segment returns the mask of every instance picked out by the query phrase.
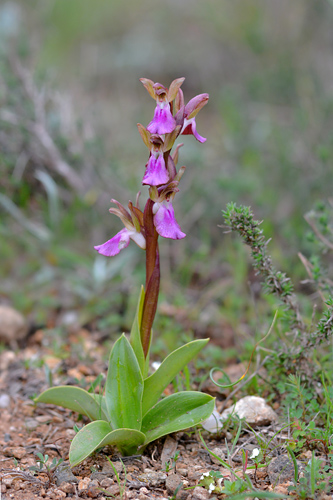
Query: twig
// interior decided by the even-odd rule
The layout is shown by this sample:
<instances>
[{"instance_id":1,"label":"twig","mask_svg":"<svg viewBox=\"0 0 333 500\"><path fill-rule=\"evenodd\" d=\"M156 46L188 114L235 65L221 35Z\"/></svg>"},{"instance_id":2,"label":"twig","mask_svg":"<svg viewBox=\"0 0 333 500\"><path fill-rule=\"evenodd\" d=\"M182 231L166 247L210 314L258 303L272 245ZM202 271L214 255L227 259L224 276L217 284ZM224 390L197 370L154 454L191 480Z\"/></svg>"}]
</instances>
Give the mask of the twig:
<instances>
[{"instance_id":1,"label":"twig","mask_svg":"<svg viewBox=\"0 0 333 500\"><path fill-rule=\"evenodd\" d=\"M319 238L326 247L332 250L333 250L333 243L330 242L318 229L314 223L307 214L303 216L305 217L304 218L318 238Z\"/></svg>"},{"instance_id":2,"label":"twig","mask_svg":"<svg viewBox=\"0 0 333 500\"><path fill-rule=\"evenodd\" d=\"M77 191L82 193L86 190L81 176L75 172L63 158L47 129L45 115L45 93L37 89L29 73L25 70L17 59L12 57L10 61L13 70L21 82L27 96L33 104L35 116L35 121L26 122L25 126L35 137L44 150L45 156L43 159L49 168L55 171L67 181L69 185ZM13 117L8 116L7 118L13 119Z\"/></svg>"}]
</instances>

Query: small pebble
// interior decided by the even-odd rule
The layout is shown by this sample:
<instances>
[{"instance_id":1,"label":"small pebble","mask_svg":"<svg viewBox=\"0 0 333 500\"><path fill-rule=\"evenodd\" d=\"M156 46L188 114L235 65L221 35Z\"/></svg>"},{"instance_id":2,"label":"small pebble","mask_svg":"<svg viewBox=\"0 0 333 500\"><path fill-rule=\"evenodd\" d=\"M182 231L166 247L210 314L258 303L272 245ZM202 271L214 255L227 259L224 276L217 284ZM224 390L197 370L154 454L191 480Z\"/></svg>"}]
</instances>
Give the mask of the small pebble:
<instances>
[{"instance_id":1,"label":"small pebble","mask_svg":"<svg viewBox=\"0 0 333 500\"><path fill-rule=\"evenodd\" d=\"M224 461L225 459L225 455L222 449L218 447L216 447L211 450L212 452L213 453L222 460ZM212 455L211 456L211 460L214 464L221 465L221 461L216 458Z\"/></svg>"},{"instance_id":2,"label":"small pebble","mask_svg":"<svg viewBox=\"0 0 333 500\"><path fill-rule=\"evenodd\" d=\"M83 492L87 490L89 485L91 481L89 477L87 477L79 481L78 486L78 491L82 493Z\"/></svg>"},{"instance_id":3,"label":"small pebble","mask_svg":"<svg viewBox=\"0 0 333 500\"><path fill-rule=\"evenodd\" d=\"M62 482L60 486L59 485L59 489L67 494L71 494L75 493L75 488L73 484L74 483L66 482Z\"/></svg>"},{"instance_id":4,"label":"small pebble","mask_svg":"<svg viewBox=\"0 0 333 500\"><path fill-rule=\"evenodd\" d=\"M194 488L192 495L192 500L208 500L210 496L210 494L205 488L198 486Z\"/></svg>"},{"instance_id":5,"label":"small pebble","mask_svg":"<svg viewBox=\"0 0 333 500\"><path fill-rule=\"evenodd\" d=\"M25 448L19 447L10 447L3 451L4 456L9 457L14 457L18 459L21 459L27 455L27 450L26 452Z\"/></svg>"},{"instance_id":6,"label":"small pebble","mask_svg":"<svg viewBox=\"0 0 333 500\"><path fill-rule=\"evenodd\" d=\"M5 394L1 394L3 395L0 395L0 408L4 409L10 406L10 399L9 395Z\"/></svg>"},{"instance_id":7,"label":"small pebble","mask_svg":"<svg viewBox=\"0 0 333 500\"><path fill-rule=\"evenodd\" d=\"M32 418L28 418L26 419L25 420L25 424L26 428L28 431L32 431L36 429L39 425L39 424L36 419Z\"/></svg>"}]
</instances>

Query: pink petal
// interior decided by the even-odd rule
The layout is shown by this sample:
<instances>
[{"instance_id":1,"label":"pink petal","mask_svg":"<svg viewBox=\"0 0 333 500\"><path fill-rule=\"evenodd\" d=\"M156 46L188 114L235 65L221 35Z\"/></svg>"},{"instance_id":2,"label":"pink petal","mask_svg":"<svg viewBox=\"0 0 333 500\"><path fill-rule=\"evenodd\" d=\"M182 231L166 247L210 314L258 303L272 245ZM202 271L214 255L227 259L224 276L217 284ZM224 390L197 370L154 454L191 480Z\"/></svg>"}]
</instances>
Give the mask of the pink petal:
<instances>
[{"instance_id":1,"label":"pink petal","mask_svg":"<svg viewBox=\"0 0 333 500\"><path fill-rule=\"evenodd\" d=\"M153 120L149 124L147 128L148 131L153 134L164 134L172 132L176 126L176 122L171 112L169 102L164 107L156 106Z\"/></svg>"},{"instance_id":2,"label":"pink petal","mask_svg":"<svg viewBox=\"0 0 333 500\"><path fill-rule=\"evenodd\" d=\"M180 227L175 218L174 211L173 207L171 202L165 202L160 205L154 217L154 223L156 230L162 237L174 239L180 239L185 238L186 234L182 232Z\"/></svg>"},{"instance_id":3,"label":"pink petal","mask_svg":"<svg viewBox=\"0 0 333 500\"><path fill-rule=\"evenodd\" d=\"M160 154L156 159L154 155L151 155L148 161L146 168L145 174L142 181L142 184L153 185L151 186L156 186L167 183L169 180L169 175L165 165L165 160L164 162L163 154Z\"/></svg>"},{"instance_id":4,"label":"pink petal","mask_svg":"<svg viewBox=\"0 0 333 500\"><path fill-rule=\"evenodd\" d=\"M109 257L114 256L120 253L120 251L128 246L130 241L130 232L125 228L119 232L111 239L101 245L95 246L94 249L98 251L98 253Z\"/></svg>"},{"instance_id":5,"label":"pink petal","mask_svg":"<svg viewBox=\"0 0 333 500\"><path fill-rule=\"evenodd\" d=\"M207 139L199 135L197 131L196 130L196 125L195 118L193 118L189 120L185 119L184 122L183 131L180 133L183 135L194 135L194 136L198 141L202 143L206 142Z\"/></svg>"}]
</instances>

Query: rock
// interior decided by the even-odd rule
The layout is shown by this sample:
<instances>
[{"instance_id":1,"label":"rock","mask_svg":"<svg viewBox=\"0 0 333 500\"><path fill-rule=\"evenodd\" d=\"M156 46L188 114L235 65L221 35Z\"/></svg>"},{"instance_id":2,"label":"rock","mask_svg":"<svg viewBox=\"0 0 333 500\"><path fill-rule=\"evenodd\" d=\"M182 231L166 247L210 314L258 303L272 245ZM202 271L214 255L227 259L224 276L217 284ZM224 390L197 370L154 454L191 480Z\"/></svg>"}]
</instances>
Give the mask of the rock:
<instances>
[{"instance_id":1,"label":"rock","mask_svg":"<svg viewBox=\"0 0 333 500\"><path fill-rule=\"evenodd\" d=\"M120 493L120 489L118 484L113 484L107 488L108 495L112 497L116 497Z\"/></svg>"},{"instance_id":2,"label":"rock","mask_svg":"<svg viewBox=\"0 0 333 500\"><path fill-rule=\"evenodd\" d=\"M22 447L10 447L6 449L5 449L3 453L5 457L14 457L18 459L21 459L27 455L27 451Z\"/></svg>"},{"instance_id":3,"label":"rock","mask_svg":"<svg viewBox=\"0 0 333 500\"><path fill-rule=\"evenodd\" d=\"M85 477L85 478L79 481L78 486L78 492L81 493L86 492L89 486L91 481L89 477Z\"/></svg>"},{"instance_id":4,"label":"rock","mask_svg":"<svg viewBox=\"0 0 333 500\"><path fill-rule=\"evenodd\" d=\"M167 477L165 473L160 471L158 472L151 470L148 471L141 474L137 477L138 481L148 484L149 487L158 487L165 484Z\"/></svg>"},{"instance_id":5,"label":"rock","mask_svg":"<svg viewBox=\"0 0 333 500\"><path fill-rule=\"evenodd\" d=\"M36 430L39 424L36 419L32 418L28 418L26 419L25 420L25 426L28 431L31 431Z\"/></svg>"},{"instance_id":6,"label":"rock","mask_svg":"<svg viewBox=\"0 0 333 500\"><path fill-rule=\"evenodd\" d=\"M96 498L99 496L100 492L99 484L97 480L92 480L89 485L88 489L87 494L89 498Z\"/></svg>"},{"instance_id":7,"label":"rock","mask_svg":"<svg viewBox=\"0 0 333 500\"><path fill-rule=\"evenodd\" d=\"M223 412L221 416L222 420L226 420L231 413L237 415L240 419L244 419L249 425L254 426L259 426L268 425L273 422L277 422L278 418L277 415L271 407L267 405L264 399L259 397L253 396L246 396L238 401L237 403L229 408Z\"/></svg>"},{"instance_id":8,"label":"rock","mask_svg":"<svg viewBox=\"0 0 333 500\"><path fill-rule=\"evenodd\" d=\"M169 475L166 480L166 487L168 494L173 495L178 487L182 482L181 476L179 474L175 474L173 473Z\"/></svg>"},{"instance_id":9,"label":"rock","mask_svg":"<svg viewBox=\"0 0 333 500\"><path fill-rule=\"evenodd\" d=\"M103 466L102 471L103 473L108 474L111 476L113 476L115 475L114 470L111 464L110 464L108 460ZM111 463L113 464L113 465L118 474L122 472L123 472L123 466L121 462L119 461L115 461Z\"/></svg>"},{"instance_id":10,"label":"rock","mask_svg":"<svg viewBox=\"0 0 333 500\"><path fill-rule=\"evenodd\" d=\"M72 494L75 493L75 488L73 484L74 483L66 482L62 482L60 486L59 487L60 490L68 494Z\"/></svg>"},{"instance_id":11,"label":"rock","mask_svg":"<svg viewBox=\"0 0 333 500\"><path fill-rule=\"evenodd\" d=\"M167 436L167 437L164 443L163 448L161 455L162 468L164 469L166 467L166 463L175 456L175 455L177 448L177 441L170 436Z\"/></svg>"},{"instance_id":12,"label":"rock","mask_svg":"<svg viewBox=\"0 0 333 500\"><path fill-rule=\"evenodd\" d=\"M64 482L70 482L70 483L74 482L78 483L78 480L73 474L71 470L69 465L65 463L61 463L55 470L54 475L56 478L56 482L57 486L59 486Z\"/></svg>"},{"instance_id":13,"label":"rock","mask_svg":"<svg viewBox=\"0 0 333 500\"><path fill-rule=\"evenodd\" d=\"M294 478L294 466L292 462L286 454L282 456L278 456L272 459L269 465L267 470L270 481L272 485L276 485L290 481ZM303 464L297 461L298 466L299 468L299 472L304 468Z\"/></svg>"},{"instance_id":14,"label":"rock","mask_svg":"<svg viewBox=\"0 0 333 500\"><path fill-rule=\"evenodd\" d=\"M100 486L104 489L108 489L111 485L115 484L114 483L113 479L109 478L105 478L100 481Z\"/></svg>"},{"instance_id":15,"label":"rock","mask_svg":"<svg viewBox=\"0 0 333 500\"><path fill-rule=\"evenodd\" d=\"M5 394L1 394L3 395L0 395L0 408L4 409L5 408L10 406L10 399L9 395Z\"/></svg>"},{"instance_id":16,"label":"rock","mask_svg":"<svg viewBox=\"0 0 333 500\"><path fill-rule=\"evenodd\" d=\"M209 418L202 422L202 427L207 431L212 433L216 433L220 431L222 429L223 425L221 421L221 416L219 412L218 412L215 408Z\"/></svg>"},{"instance_id":17,"label":"rock","mask_svg":"<svg viewBox=\"0 0 333 500\"><path fill-rule=\"evenodd\" d=\"M218 447L216 447L211 450L217 457L218 457L224 461L225 459L225 455L222 449ZM221 465L221 461L216 458L212 455L211 456L211 460L214 464Z\"/></svg>"},{"instance_id":18,"label":"rock","mask_svg":"<svg viewBox=\"0 0 333 500\"><path fill-rule=\"evenodd\" d=\"M0 305L0 341L8 344L15 345L18 341L23 339L27 336L28 332L28 326L26 321L22 314L17 311L11 307L4 305Z\"/></svg>"},{"instance_id":19,"label":"rock","mask_svg":"<svg viewBox=\"0 0 333 500\"><path fill-rule=\"evenodd\" d=\"M194 489L192 494L190 498L192 499L190 500L207 500L210 498L210 494L205 488L198 486L197 485Z\"/></svg>"}]
</instances>

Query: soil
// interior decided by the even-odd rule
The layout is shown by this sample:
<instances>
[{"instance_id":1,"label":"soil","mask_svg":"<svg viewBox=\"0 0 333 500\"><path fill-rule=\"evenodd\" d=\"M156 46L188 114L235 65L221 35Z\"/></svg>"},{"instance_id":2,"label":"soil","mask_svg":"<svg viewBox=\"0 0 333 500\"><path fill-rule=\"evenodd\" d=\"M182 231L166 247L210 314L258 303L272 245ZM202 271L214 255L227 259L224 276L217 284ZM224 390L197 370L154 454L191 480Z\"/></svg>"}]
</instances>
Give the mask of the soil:
<instances>
[{"instance_id":1,"label":"soil","mask_svg":"<svg viewBox=\"0 0 333 500\"><path fill-rule=\"evenodd\" d=\"M230 472L214 459L204 447L196 431L181 432L153 443L147 448L142 456L129 457L121 458L117 451L107 447L86 460L78 466L70 469L68 459L70 442L75 434L73 427L76 423L80 426L89 420L78 421L78 415L60 407L42 404L35 405L32 398L48 387L48 382L53 373L53 385L64 384L79 384L89 386L96 376L106 372L105 349L89 332L81 331L79 335L69 336L57 357L54 353L54 347L45 338L43 331L37 331L29 340L29 344L18 350L4 350L0 355L1 370L0 381L1 414L0 431L0 458L1 500L85 499L96 498L100 500L114 497L128 499L171 499L181 482L183 486L177 492L177 498L202 500L215 497L198 485L202 474L213 470L221 472L224 477L231 479ZM231 450L233 435L229 430L224 430L218 436L204 431L203 436L208 447L220 456L227 455L226 444ZM241 465L242 450L248 450L249 456L258 443L253 433L245 433L237 442L230 464L242 476ZM273 491L266 469L259 469L255 474L253 470L248 470L254 485L261 490ZM45 468L35 473L29 468L37 465L37 453L48 454L50 464L53 459L65 461L48 473ZM277 430L267 427L259 431L264 434L271 436ZM275 486L274 491L286 492L288 484ZM219 393L217 401L220 406L227 395ZM111 460L118 473L119 481L109 461ZM171 459L179 452L176 464ZM211 390L208 383L206 391Z\"/></svg>"}]
</instances>

